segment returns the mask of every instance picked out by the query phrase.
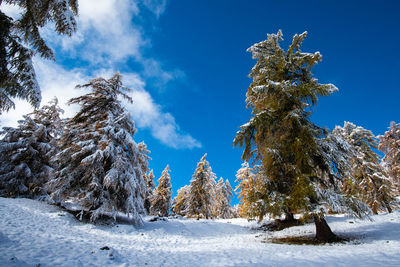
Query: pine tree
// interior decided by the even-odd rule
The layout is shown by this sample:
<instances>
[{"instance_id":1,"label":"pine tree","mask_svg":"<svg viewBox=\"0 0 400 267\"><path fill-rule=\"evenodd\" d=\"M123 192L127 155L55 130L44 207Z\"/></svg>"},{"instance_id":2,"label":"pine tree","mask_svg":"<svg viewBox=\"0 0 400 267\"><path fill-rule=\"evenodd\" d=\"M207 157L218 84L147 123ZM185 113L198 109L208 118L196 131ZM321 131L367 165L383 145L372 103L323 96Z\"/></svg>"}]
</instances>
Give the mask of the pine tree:
<instances>
[{"instance_id":1,"label":"pine tree","mask_svg":"<svg viewBox=\"0 0 400 267\"><path fill-rule=\"evenodd\" d=\"M212 210L215 202L214 197L215 178L215 174L213 173L208 161L206 159L207 154L205 154L197 165L195 172L192 177L188 201L188 217L204 218L208 219L212 217Z\"/></svg>"},{"instance_id":2,"label":"pine tree","mask_svg":"<svg viewBox=\"0 0 400 267\"><path fill-rule=\"evenodd\" d=\"M354 198L344 196L338 187L339 179L332 167L341 163L336 153L340 149L340 155L345 156L343 144L337 139L327 136L327 131L318 127L310 121L312 109L316 104L319 96L326 96L338 90L333 84L320 84L317 79L313 77L311 70L322 58L321 53L305 53L300 50L301 45L307 34L295 35L287 51L281 48L282 32L276 34L269 34L266 40L251 46L248 50L257 62L249 74L253 81L248 89L246 96L247 106L252 108L253 116L248 123L242 126L234 141L234 145L244 146L243 159L247 161L251 159L261 162L265 178L265 194L262 198L266 205L266 211L274 216L289 215L295 213L302 213L313 216L317 231L316 238L322 241L332 241L337 240L336 236L332 233L324 218L327 206L336 210L350 212L357 216L363 216L369 209Z\"/></svg>"},{"instance_id":3,"label":"pine tree","mask_svg":"<svg viewBox=\"0 0 400 267\"><path fill-rule=\"evenodd\" d=\"M142 170L147 156L133 139L136 130L130 116L118 99L118 95L132 103L132 99L126 94L132 90L122 85L120 73L116 73L111 79L107 80L100 78L93 79L87 84L76 87L81 88L89 88L92 92L82 96L70 99L69 104L80 104L80 109L77 114L66 123L66 129L61 139L61 150L58 154L55 161L59 164L58 170L55 174L55 178L47 184L52 203L60 205L73 212L79 212L80 219L90 216L90 221L95 221L102 216L108 216L116 219L118 212L129 214L133 223L139 225L143 223L140 215L145 213L142 197L146 188Z\"/></svg>"},{"instance_id":4,"label":"pine tree","mask_svg":"<svg viewBox=\"0 0 400 267\"><path fill-rule=\"evenodd\" d=\"M18 121L18 128L4 127L0 134L4 136L0 143L0 153L1 157L0 166L0 195L5 196L29 196L31 197L45 194L43 186L50 178L55 166L51 162L52 157L57 153L58 149L57 141L63 129L63 124L60 115L63 111L59 108L57 98L53 101L32 113L23 116L23 120Z\"/></svg>"},{"instance_id":5,"label":"pine tree","mask_svg":"<svg viewBox=\"0 0 400 267\"><path fill-rule=\"evenodd\" d=\"M379 144L378 149L384 153L385 155L383 159L383 163L395 188L396 192L395 195L400 195L400 123L391 122L388 132L387 130L384 135L381 135L377 137L379 140Z\"/></svg>"},{"instance_id":6,"label":"pine tree","mask_svg":"<svg viewBox=\"0 0 400 267\"><path fill-rule=\"evenodd\" d=\"M255 165L254 167L250 167L248 162L244 162L241 168L237 171L236 178L237 176L236 182L239 183L235 190L238 194L238 197L240 201L238 208L239 215L242 217L250 218L252 219L257 217L260 222L264 216L269 210L266 205L265 201L263 199L266 195L265 189L265 185L268 181L265 176L260 165Z\"/></svg>"},{"instance_id":7,"label":"pine tree","mask_svg":"<svg viewBox=\"0 0 400 267\"><path fill-rule=\"evenodd\" d=\"M154 180L153 182L154 177L153 172L149 173L152 177L148 177L147 173L148 171L148 161L152 159L148 156L151 152L147 149L147 145L146 145L143 140L142 142L138 143L138 148L141 153L144 156L138 158L140 166L141 166L142 173L144 174L144 178L146 186L146 190L143 193L142 198L144 202L144 207L146 211L147 215L148 214L150 213L152 193L154 189Z\"/></svg>"},{"instance_id":8,"label":"pine tree","mask_svg":"<svg viewBox=\"0 0 400 267\"><path fill-rule=\"evenodd\" d=\"M54 59L53 51L48 47L40 34L40 29L50 22L55 24L56 33L71 36L76 30L76 24L75 17L77 14L77 0L37 0L27 1L5 0L0 2L18 6L22 11L21 17L17 20L14 20L0 11L0 113L16 106L11 98L18 98L26 100L35 107L38 108L41 100L40 90L32 63L32 58L35 52L47 59ZM29 48L25 47L22 43L26 43Z\"/></svg>"},{"instance_id":9,"label":"pine tree","mask_svg":"<svg viewBox=\"0 0 400 267\"><path fill-rule=\"evenodd\" d=\"M236 178L237 178L235 182L239 182L235 190L237 192L240 203L238 206L238 211L240 215L240 216L247 217L250 212L249 213L250 207L250 203L249 198L250 198L252 194L251 194L250 190L254 188L253 184L253 180L254 174L251 169L248 162L243 162L241 168L237 171Z\"/></svg>"},{"instance_id":10,"label":"pine tree","mask_svg":"<svg viewBox=\"0 0 400 267\"><path fill-rule=\"evenodd\" d=\"M230 204L231 200L232 195L233 197L232 188L228 180L228 179L224 182L223 178L221 177L216 185L215 196L214 217L221 218L225 219L232 218L232 208Z\"/></svg>"},{"instance_id":11,"label":"pine tree","mask_svg":"<svg viewBox=\"0 0 400 267\"><path fill-rule=\"evenodd\" d=\"M151 212L153 215L164 216L168 216L170 208L172 191L171 180L169 172L169 165L167 165L158 181L158 185L156 189L154 191L153 196L151 202Z\"/></svg>"},{"instance_id":12,"label":"pine tree","mask_svg":"<svg viewBox=\"0 0 400 267\"><path fill-rule=\"evenodd\" d=\"M151 210L151 199L153 195L153 192L155 187L153 170L149 170L151 171L147 174L145 174L146 190L144 198L144 205L147 214L150 214Z\"/></svg>"},{"instance_id":13,"label":"pine tree","mask_svg":"<svg viewBox=\"0 0 400 267\"><path fill-rule=\"evenodd\" d=\"M177 195L176 198L174 198L172 205L172 212L175 214L182 216L186 216L188 212L188 203L190 192L190 186L186 185L185 186L181 188L177 191Z\"/></svg>"},{"instance_id":14,"label":"pine tree","mask_svg":"<svg viewBox=\"0 0 400 267\"><path fill-rule=\"evenodd\" d=\"M390 203L394 200L391 196L391 185L384 170L380 163L379 157L373 149L377 149L378 145L378 142L372 132L350 122L345 122L343 127L338 126L333 130L333 134L338 135L349 143L353 151L353 155L351 159L352 172L351 173L352 177L346 177L343 181L344 190L347 194L354 195L369 206L376 215L379 210L384 210L391 211Z\"/></svg>"}]
</instances>

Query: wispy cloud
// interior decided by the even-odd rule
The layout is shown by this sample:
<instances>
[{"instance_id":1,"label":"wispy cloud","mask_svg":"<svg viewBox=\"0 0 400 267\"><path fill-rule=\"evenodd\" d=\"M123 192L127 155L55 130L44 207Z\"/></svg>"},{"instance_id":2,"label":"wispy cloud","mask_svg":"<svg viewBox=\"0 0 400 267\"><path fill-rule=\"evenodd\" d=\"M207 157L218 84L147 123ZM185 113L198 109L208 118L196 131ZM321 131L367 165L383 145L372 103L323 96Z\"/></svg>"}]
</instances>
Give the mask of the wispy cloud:
<instances>
[{"instance_id":1,"label":"wispy cloud","mask_svg":"<svg viewBox=\"0 0 400 267\"><path fill-rule=\"evenodd\" d=\"M143 0L143 4L151 11L155 14L158 19L164 12L166 8L167 4L167 0Z\"/></svg>"},{"instance_id":2,"label":"wispy cloud","mask_svg":"<svg viewBox=\"0 0 400 267\"><path fill-rule=\"evenodd\" d=\"M37 58L34 63L42 90L42 103L46 103L56 95L59 99L61 106L66 111L65 116L70 117L76 112L77 107L70 107L65 104L68 99L83 94L82 90L74 89L77 84L82 84L97 76L109 77L129 60L133 60L143 66L143 71L139 73L131 72L122 72L124 84L133 89L132 97L135 104L127 106L138 128L150 130L152 136L167 146L177 149L202 147L200 143L189 134L183 132L180 128L172 114L164 111L161 105L157 104L146 89L146 79L154 79L159 85L164 85L171 81L185 78L185 74L177 68L170 70L165 70L159 60L144 56L144 50L150 47L150 42L140 25L133 24L133 18L140 13L138 2L126 0L99 0L95 1L79 0L78 32L70 38L56 35L51 27L44 29L43 34L46 38L57 51L67 57L73 58L86 68L73 68ZM16 125L16 121L24 114L28 113L31 109L27 103L20 101L16 101L17 109L0 116L1 125ZM142 4L158 17L165 11L166 1L146 1ZM7 7L14 16L19 13L15 8Z\"/></svg>"}]
</instances>

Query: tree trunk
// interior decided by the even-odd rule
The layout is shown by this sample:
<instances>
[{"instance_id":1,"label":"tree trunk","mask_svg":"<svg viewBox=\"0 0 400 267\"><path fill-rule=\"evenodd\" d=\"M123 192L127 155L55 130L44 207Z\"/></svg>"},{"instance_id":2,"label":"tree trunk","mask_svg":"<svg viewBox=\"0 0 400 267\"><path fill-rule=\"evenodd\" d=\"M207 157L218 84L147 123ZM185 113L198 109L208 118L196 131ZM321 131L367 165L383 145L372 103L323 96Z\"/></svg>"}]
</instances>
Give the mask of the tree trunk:
<instances>
[{"instance_id":1,"label":"tree trunk","mask_svg":"<svg viewBox=\"0 0 400 267\"><path fill-rule=\"evenodd\" d=\"M392 213L392 208L388 205L386 205L386 206L388 213Z\"/></svg>"},{"instance_id":2,"label":"tree trunk","mask_svg":"<svg viewBox=\"0 0 400 267\"><path fill-rule=\"evenodd\" d=\"M294 214L290 212L286 212L288 213L285 213L285 217L284 221L289 222L293 222L295 221Z\"/></svg>"},{"instance_id":3,"label":"tree trunk","mask_svg":"<svg viewBox=\"0 0 400 267\"><path fill-rule=\"evenodd\" d=\"M314 221L316 228L316 238L318 241L330 243L339 241L339 238L334 234L325 220L323 215L318 215L314 214L313 217L314 217Z\"/></svg>"}]
</instances>

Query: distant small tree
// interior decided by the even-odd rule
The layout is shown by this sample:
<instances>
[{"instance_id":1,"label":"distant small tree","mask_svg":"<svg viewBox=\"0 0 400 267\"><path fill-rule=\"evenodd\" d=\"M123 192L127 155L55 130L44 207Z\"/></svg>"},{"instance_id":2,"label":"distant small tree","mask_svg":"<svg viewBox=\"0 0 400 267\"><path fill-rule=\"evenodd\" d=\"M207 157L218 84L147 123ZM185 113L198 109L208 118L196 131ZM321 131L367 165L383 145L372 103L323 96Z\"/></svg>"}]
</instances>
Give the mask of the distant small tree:
<instances>
[{"instance_id":1,"label":"distant small tree","mask_svg":"<svg viewBox=\"0 0 400 267\"><path fill-rule=\"evenodd\" d=\"M154 188L154 176L152 172L148 174L147 174L149 170L148 167L148 161L152 159L148 156L151 152L147 149L147 145L142 141L142 142L138 143L138 148L141 153L144 156L138 158L141 168L145 182L146 186L146 190L143 193L142 198L144 202L144 207L148 215L150 213L151 199ZM149 175L152 176L152 177L147 176Z\"/></svg>"},{"instance_id":2,"label":"distant small tree","mask_svg":"<svg viewBox=\"0 0 400 267\"><path fill-rule=\"evenodd\" d=\"M168 216L170 208L172 191L171 180L171 178L169 172L169 165L167 165L158 181L158 185L155 190L154 189L153 196L151 202L151 212L153 215L164 216Z\"/></svg>"},{"instance_id":3,"label":"distant small tree","mask_svg":"<svg viewBox=\"0 0 400 267\"><path fill-rule=\"evenodd\" d=\"M57 141L63 130L63 123L59 115L64 112L59 108L56 97L53 101L39 109L29 114L23 116L23 120L18 121L18 128L4 127L0 134L4 136L0 142L0 153L1 157L0 164L0 195L5 196L29 196L31 197L46 194L43 186L51 177L55 166L50 162L58 151L58 146Z\"/></svg>"},{"instance_id":4,"label":"distant small tree","mask_svg":"<svg viewBox=\"0 0 400 267\"><path fill-rule=\"evenodd\" d=\"M369 206L376 215L380 209L382 210L392 211L391 204L394 200L391 194L391 184L380 162L379 157L375 151L373 150L378 148L378 142L372 132L350 122L345 122L343 127L336 126L332 133L339 136L348 142L352 148L353 155L350 160L351 164L351 173L352 177L343 177L343 188L345 192L358 198Z\"/></svg>"},{"instance_id":5,"label":"distant small tree","mask_svg":"<svg viewBox=\"0 0 400 267\"><path fill-rule=\"evenodd\" d=\"M145 213L142 197L146 189L142 170L148 153L142 151L133 138L136 130L128 112L122 105L118 97L122 97L132 103L132 98L126 94L132 90L123 86L120 73L116 73L111 79L97 78L84 85L78 86L78 88L89 88L91 92L82 96L70 99L69 104L80 104L80 109L75 116L66 122L66 129L60 141L61 149L54 161L59 165L54 178L47 185L51 202L79 214L80 218L89 217L92 222L103 216L116 218L119 212L129 215L134 224L138 225L142 224L141 214Z\"/></svg>"},{"instance_id":6,"label":"distant small tree","mask_svg":"<svg viewBox=\"0 0 400 267\"><path fill-rule=\"evenodd\" d=\"M177 191L177 195L174 199L172 203L172 212L177 215L184 216L186 216L188 212L188 201L190 193L190 186L186 185L185 186L181 188Z\"/></svg>"},{"instance_id":7,"label":"distant small tree","mask_svg":"<svg viewBox=\"0 0 400 267\"><path fill-rule=\"evenodd\" d=\"M207 154L205 154L197 165L195 172L192 177L188 201L188 217L204 218L208 219L212 217L212 211L215 201L214 196L215 178L215 174L213 173L208 161L206 159Z\"/></svg>"},{"instance_id":8,"label":"distant small tree","mask_svg":"<svg viewBox=\"0 0 400 267\"><path fill-rule=\"evenodd\" d=\"M231 200L232 195L233 197L232 188L228 180L228 179L224 182L223 178L221 177L216 185L215 196L214 216L218 218L229 219L227 218L232 218L232 208L230 204Z\"/></svg>"},{"instance_id":9,"label":"distant small tree","mask_svg":"<svg viewBox=\"0 0 400 267\"><path fill-rule=\"evenodd\" d=\"M388 173L390 178L392 182L396 187L396 191L395 195L400 195L400 123L391 122L388 132L387 130L384 135L381 135L377 137L379 140L379 147L378 145L379 150L383 152L385 155L383 159L383 164Z\"/></svg>"},{"instance_id":10,"label":"distant small tree","mask_svg":"<svg viewBox=\"0 0 400 267\"><path fill-rule=\"evenodd\" d=\"M268 213L269 209L268 209L264 200L263 199L266 194L265 189L266 179L263 171L261 165L255 165L254 167L250 167L248 162L244 162L239 170L238 170L236 175L238 184L235 190L238 194L240 202L238 206L238 212L241 217L252 218L256 218L260 221L263 219L264 215Z\"/></svg>"},{"instance_id":11,"label":"distant small tree","mask_svg":"<svg viewBox=\"0 0 400 267\"><path fill-rule=\"evenodd\" d=\"M38 53L41 57L54 60L54 53L46 44L40 33L40 29L50 22L55 24L56 33L71 36L76 30L76 24L75 17L78 13L78 7L77 0L33 0L29 1L9 0L0 1L0 5L4 3L18 6L22 10L20 19L14 20L0 10L0 114L3 112L15 107L12 97L26 100L33 106L38 108L41 100L40 88L36 78L35 71L33 67L32 60L34 53ZM28 47L24 46L24 43L28 45Z\"/></svg>"},{"instance_id":12,"label":"distant small tree","mask_svg":"<svg viewBox=\"0 0 400 267\"><path fill-rule=\"evenodd\" d=\"M154 177L153 170L149 170L151 171L147 174L145 174L146 190L144 198L144 206L148 215L151 211L151 199L153 195L153 192L155 188Z\"/></svg>"}]
</instances>

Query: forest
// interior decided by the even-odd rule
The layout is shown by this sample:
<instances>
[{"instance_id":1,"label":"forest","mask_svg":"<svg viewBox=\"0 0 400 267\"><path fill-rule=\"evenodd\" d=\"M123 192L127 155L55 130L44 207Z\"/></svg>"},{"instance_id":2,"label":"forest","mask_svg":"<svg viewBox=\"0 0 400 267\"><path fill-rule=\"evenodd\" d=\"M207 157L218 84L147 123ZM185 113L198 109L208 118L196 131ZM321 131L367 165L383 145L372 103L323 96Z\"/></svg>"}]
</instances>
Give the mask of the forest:
<instances>
[{"instance_id":1,"label":"forest","mask_svg":"<svg viewBox=\"0 0 400 267\"><path fill-rule=\"evenodd\" d=\"M310 117L318 111L317 104L320 98L328 98L339 91L333 83L320 83L312 69L323 60L320 52L303 52L302 47L308 33L294 34L287 49L282 47L283 35L282 30L267 35L267 39L252 45L247 51L255 62L248 75L251 79L243 104L251 113L249 120L239 128L231 145L242 150L242 166L236 172L235 186L231 185L228 179L218 179L205 155L194 165L190 183L178 189L174 198L171 183L174 177L168 164L157 180L151 167L151 148L143 141L136 138L138 129L124 103L135 103L131 88L124 86L124 72L117 72L111 77L95 77L75 87L83 94L69 99L68 104L80 107L72 117L66 118L57 98L47 103L41 103L41 91L33 62L34 55L55 61L55 54L39 30L49 24L53 25L55 33L71 38L77 30L78 1L54 0L17 1L7 0L0 2L19 7L23 12L17 21L0 11L0 91L0 113L13 112L18 99L27 102L35 109L19 120L17 128L1 124L0 137L0 196L23 202L25 198L57 207L57 211L83 225L103 226L132 225L138 230L164 222L179 223L173 220L187 220L194 224L204 222L210 225L210 231L219 231L213 223L217 220L243 220L256 225L256 229L271 232L307 225L314 225L311 244L342 243L353 239L337 233L330 228L330 216L344 216L367 221L376 216L398 216L400 201L400 123L392 122L384 134L376 136L371 131L349 121L330 129L315 124ZM279 241L289 243L300 242L288 236ZM231 205L234 194L239 198L239 204Z\"/></svg>"}]
</instances>

